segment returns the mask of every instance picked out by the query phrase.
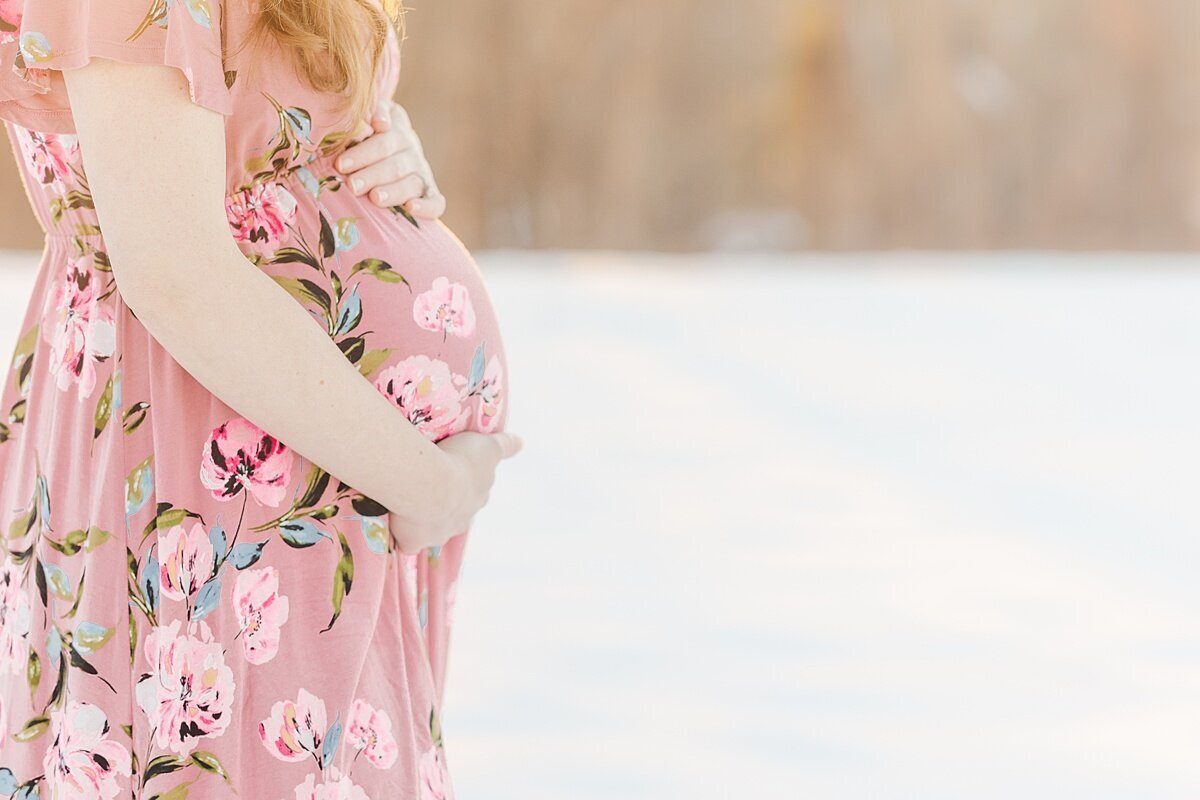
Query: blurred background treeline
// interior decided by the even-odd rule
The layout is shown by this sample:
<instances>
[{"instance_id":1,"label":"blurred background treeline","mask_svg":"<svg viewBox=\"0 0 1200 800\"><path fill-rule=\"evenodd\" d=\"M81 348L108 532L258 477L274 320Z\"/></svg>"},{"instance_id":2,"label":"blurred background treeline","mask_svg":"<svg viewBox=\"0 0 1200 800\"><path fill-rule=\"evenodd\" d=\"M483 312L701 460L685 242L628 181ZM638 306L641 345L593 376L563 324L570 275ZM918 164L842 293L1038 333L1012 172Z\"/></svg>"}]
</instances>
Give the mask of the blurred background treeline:
<instances>
[{"instance_id":1,"label":"blurred background treeline","mask_svg":"<svg viewBox=\"0 0 1200 800\"><path fill-rule=\"evenodd\" d=\"M470 247L659 249L664 250L966 248L1176 249L1200 244L1200 48L1200 4L1189 0L660 0L647 3L601 3L578 0L409 0L400 100L408 108L450 204L445 220ZM0 247L37 246L41 241L6 157L0 172Z\"/></svg>"}]
</instances>

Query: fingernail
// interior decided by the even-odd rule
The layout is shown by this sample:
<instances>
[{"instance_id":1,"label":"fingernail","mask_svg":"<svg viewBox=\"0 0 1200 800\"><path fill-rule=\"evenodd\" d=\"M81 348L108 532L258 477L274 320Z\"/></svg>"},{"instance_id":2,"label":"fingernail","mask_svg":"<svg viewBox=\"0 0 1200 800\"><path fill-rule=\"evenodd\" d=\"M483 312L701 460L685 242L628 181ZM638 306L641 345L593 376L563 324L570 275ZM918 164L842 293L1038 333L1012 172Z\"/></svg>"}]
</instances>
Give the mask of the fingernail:
<instances>
[{"instance_id":1,"label":"fingernail","mask_svg":"<svg viewBox=\"0 0 1200 800\"><path fill-rule=\"evenodd\" d=\"M338 166L340 170L344 171L348 170L353 167L353 160L348 158L343 158L338 162Z\"/></svg>"},{"instance_id":2,"label":"fingernail","mask_svg":"<svg viewBox=\"0 0 1200 800\"><path fill-rule=\"evenodd\" d=\"M351 178L351 186L355 193L360 192L363 186L362 180L357 178Z\"/></svg>"},{"instance_id":3,"label":"fingernail","mask_svg":"<svg viewBox=\"0 0 1200 800\"><path fill-rule=\"evenodd\" d=\"M377 194L380 202L386 201L389 196L387 190L379 190Z\"/></svg>"},{"instance_id":4,"label":"fingernail","mask_svg":"<svg viewBox=\"0 0 1200 800\"><path fill-rule=\"evenodd\" d=\"M413 199L409 205L409 212L416 216L421 216L425 213L424 202L418 199Z\"/></svg>"}]
</instances>

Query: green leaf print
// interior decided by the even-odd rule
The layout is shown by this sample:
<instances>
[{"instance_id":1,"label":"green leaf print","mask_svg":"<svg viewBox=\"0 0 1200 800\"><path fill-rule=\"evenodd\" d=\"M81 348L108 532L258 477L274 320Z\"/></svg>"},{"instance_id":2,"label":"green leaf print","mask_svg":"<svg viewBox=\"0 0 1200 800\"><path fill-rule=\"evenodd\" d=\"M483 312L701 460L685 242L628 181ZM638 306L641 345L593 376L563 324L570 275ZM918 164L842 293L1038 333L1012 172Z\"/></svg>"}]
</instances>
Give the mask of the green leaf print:
<instances>
[{"instance_id":1,"label":"green leaf print","mask_svg":"<svg viewBox=\"0 0 1200 800\"><path fill-rule=\"evenodd\" d=\"M38 338L39 326L35 325L23 334L16 344L11 366L14 373L14 379L15 387L21 395L26 395L28 388L28 382L31 374L33 359L32 357L36 349Z\"/></svg>"},{"instance_id":2,"label":"green leaf print","mask_svg":"<svg viewBox=\"0 0 1200 800\"><path fill-rule=\"evenodd\" d=\"M142 778L142 782L143 786L154 778L161 775L170 774L184 768L188 764L179 757L168 755L161 755L152 759L147 765Z\"/></svg>"},{"instance_id":3,"label":"green leaf print","mask_svg":"<svg viewBox=\"0 0 1200 800\"><path fill-rule=\"evenodd\" d=\"M380 367L390 355L393 349L387 348L380 348L366 351L357 363L358 368L361 374L368 377Z\"/></svg>"},{"instance_id":4,"label":"green leaf print","mask_svg":"<svg viewBox=\"0 0 1200 800\"><path fill-rule=\"evenodd\" d=\"M408 286L411 292L411 284L401 275L395 271L391 265L377 258L368 258L357 262L351 270L351 276L361 272L365 272L386 283L403 283Z\"/></svg>"},{"instance_id":5,"label":"green leaf print","mask_svg":"<svg viewBox=\"0 0 1200 800\"><path fill-rule=\"evenodd\" d=\"M36 694L42 675L41 661L35 649L30 648L26 669L26 678L30 689L31 705L35 702Z\"/></svg>"},{"instance_id":6,"label":"green leaf print","mask_svg":"<svg viewBox=\"0 0 1200 800\"><path fill-rule=\"evenodd\" d=\"M124 412L123 421L125 433L129 434L136 430L146 418L149 407L149 403L145 401L139 401Z\"/></svg>"},{"instance_id":7,"label":"green leaf print","mask_svg":"<svg viewBox=\"0 0 1200 800\"><path fill-rule=\"evenodd\" d=\"M97 402L94 417L94 430L93 439L97 439L106 428L111 418L113 394L113 379L111 374L107 381L104 389Z\"/></svg>"},{"instance_id":8,"label":"green leaf print","mask_svg":"<svg viewBox=\"0 0 1200 800\"><path fill-rule=\"evenodd\" d=\"M320 226L320 240L321 254L323 258L328 258L332 256L337 248L333 231L327 218L323 212L319 212Z\"/></svg>"},{"instance_id":9,"label":"green leaf print","mask_svg":"<svg viewBox=\"0 0 1200 800\"><path fill-rule=\"evenodd\" d=\"M339 342L338 346L348 360L353 364L357 364L365 352L365 342L362 336L349 337Z\"/></svg>"},{"instance_id":10,"label":"green leaf print","mask_svg":"<svg viewBox=\"0 0 1200 800\"><path fill-rule=\"evenodd\" d=\"M328 329L332 315L332 302L327 292L317 284L312 281L284 276L272 276L272 278L295 298L303 304L317 304Z\"/></svg>"},{"instance_id":11,"label":"green leaf print","mask_svg":"<svg viewBox=\"0 0 1200 800\"><path fill-rule=\"evenodd\" d=\"M206 751L197 751L191 754L190 759L191 763L203 770L221 776L226 782L232 786L230 777L217 756L210 752Z\"/></svg>"},{"instance_id":12,"label":"green leaf print","mask_svg":"<svg viewBox=\"0 0 1200 800\"><path fill-rule=\"evenodd\" d=\"M35 578L36 584L43 607L48 606L48 589L45 569L43 563L40 559L35 559Z\"/></svg>"},{"instance_id":13,"label":"green leaf print","mask_svg":"<svg viewBox=\"0 0 1200 800\"><path fill-rule=\"evenodd\" d=\"M431 707L429 723L431 736L434 745L438 747L443 747L443 742L442 735L438 718L436 712L436 708Z\"/></svg>"},{"instance_id":14,"label":"green leaf print","mask_svg":"<svg viewBox=\"0 0 1200 800\"><path fill-rule=\"evenodd\" d=\"M296 247L284 247L274 252L267 263L272 265L286 263L302 263L319 271L320 265L313 255L307 251Z\"/></svg>"},{"instance_id":15,"label":"green leaf print","mask_svg":"<svg viewBox=\"0 0 1200 800\"><path fill-rule=\"evenodd\" d=\"M162 794L152 796L149 800L186 800L189 787L195 782L195 778L193 780L182 783Z\"/></svg>"},{"instance_id":16,"label":"green leaf print","mask_svg":"<svg viewBox=\"0 0 1200 800\"><path fill-rule=\"evenodd\" d=\"M153 492L153 453L131 471L126 481L126 515L131 516L141 510Z\"/></svg>"},{"instance_id":17,"label":"green leaf print","mask_svg":"<svg viewBox=\"0 0 1200 800\"><path fill-rule=\"evenodd\" d=\"M328 486L330 479L329 473L313 465L310 470L304 495L298 503L297 508L307 508L316 504L324 494Z\"/></svg>"},{"instance_id":18,"label":"green leaf print","mask_svg":"<svg viewBox=\"0 0 1200 800\"><path fill-rule=\"evenodd\" d=\"M83 588L87 573L86 566L81 573L80 579L72 606L63 616L65 618L74 618L78 610L83 597Z\"/></svg>"},{"instance_id":19,"label":"green leaf print","mask_svg":"<svg viewBox=\"0 0 1200 800\"><path fill-rule=\"evenodd\" d=\"M24 423L27 405L27 400L23 398L15 403L10 410L9 419L9 423L14 425Z\"/></svg>"},{"instance_id":20,"label":"green leaf print","mask_svg":"<svg viewBox=\"0 0 1200 800\"><path fill-rule=\"evenodd\" d=\"M57 551L67 556L72 556L78 553L84 546L88 539L89 533L81 529L78 529L68 532L62 541L57 541L48 536L43 537L48 545Z\"/></svg>"},{"instance_id":21,"label":"green leaf print","mask_svg":"<svg viewBox=\"0 0 1200 800\"><path fill-rule=\"evenodd\" d=\"M35 739L48 729L50 722L49 718L43 715L32 718L26 722L18 732L14 734L13 739L22 743L26 743Z\"/></svg>"},{"instance_id":22,"label":"green leaf print","mask_svg":"<svg viewBox=\"0 0 1200 800\"><path fill-rule=\"evenodd\" d=\"M338 529L338 536L341 547L341 555L334 573L334 578L332 598L333 614L329 623L321 632L325 632L331 629L342 612L344 598L349 594L353 583L354 571L353 553L343 533Z\"/></svg>"}]
</instances>

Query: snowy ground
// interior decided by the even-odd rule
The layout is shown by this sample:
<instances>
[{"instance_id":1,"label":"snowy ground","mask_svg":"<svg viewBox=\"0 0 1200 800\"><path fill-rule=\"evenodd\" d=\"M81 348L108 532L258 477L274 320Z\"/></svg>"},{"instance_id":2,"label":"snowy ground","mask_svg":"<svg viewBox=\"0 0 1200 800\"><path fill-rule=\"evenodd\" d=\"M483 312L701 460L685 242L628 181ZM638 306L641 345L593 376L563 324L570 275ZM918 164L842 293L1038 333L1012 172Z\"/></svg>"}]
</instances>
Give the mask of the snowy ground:
<instances>
[{"instance_id":1,"label":"snowy ground","mask_svg":"<svg viewBox=\"0 0 1200 800\"><path fill-rule=\"evenodd\" d=\"M511 370L511 429L524 435L527 450L503 466L491 504L478 518L457 611L444 727L459 800L1002 799L1170 800L1200 796L1200 322L1200 274L1190 257L944 255L723 257L495 252L478 254L504 325ZM27 269L0 269L0 343L8 353L30 278Z\"/></svg>"}]
</instances>

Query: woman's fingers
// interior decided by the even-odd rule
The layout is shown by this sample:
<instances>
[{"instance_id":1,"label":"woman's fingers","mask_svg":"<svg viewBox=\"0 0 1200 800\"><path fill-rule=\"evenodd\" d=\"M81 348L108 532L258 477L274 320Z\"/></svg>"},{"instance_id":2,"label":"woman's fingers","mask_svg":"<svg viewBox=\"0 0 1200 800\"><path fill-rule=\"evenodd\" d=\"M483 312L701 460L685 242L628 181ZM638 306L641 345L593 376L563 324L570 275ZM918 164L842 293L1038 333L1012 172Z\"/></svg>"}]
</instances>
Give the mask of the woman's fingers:
<instances>
[{"instance_id":1,"label":"woman's fingers","mask_svg":"<svg viewBox=\"0 0 1200 800\"><path fill-rule=\"evenodd\" d=\"M499 432L491 435L492 440L498 444L500 448L500 460L516 455L523 448L523 442L520 437L515 434L508 432Z\"/></svg>"},{"instance_id":2,"label":"woman's fingers","mask_svg":"<svg viewBox=\"0 0 1200 800\"><path fill-rule=\"evenodd\" d=\"M409 174L398 181L382 184L370 190L370 198L375 204L384 207L403 205L409 201L419 197L425 189L425 184L422 178L416 174Z\"/></svg>"},{"instance_id":3,"label":"woman's fingers","mask_svg":"<svg viewBox=\"0 0 1200 800\"><path fill-rule=\"evenodd\" d=\"M386 186L418 173L419 169L419 157L411 151L401 151L360 169L350 175L350 188L355 195L363 195L375 188Z\"/></svg>"},{"instance_id":4,"label":"woman's fingers","mask_svg":"<svg viewBox=\"0 0 1200 800\"><path fill-rule=\"evenodd\" d=\"M348 176L347 184L354 195L368 195L372 202L382 207L406 206L412 215L428 219L437 219L445 213L446 200L439 190L407 111L399 104L389 100L378 107L370 124L376 132L349 147L336 161L335 167ZM381 114L387 117L386 123L378 121Z\"/></svg>"},{"instance_id":5,"label":"woman's fingers","mask_svg":"<svg viewBox=\"0 0 1200 800\"><path fill-rule=\"evenodd\" d=\"M446 198L439 193L422 198L413 199L409 204L409 211L415 216L432 220L437 219L444 215L446 208Z\"/></svg>"},{"instance_id":6,"label":"woman's fingers","mask_svg":"<svg viewBox=\"0 0 1200 800\"><path fill-rule=\"evenodd\" d=\"M371 125L376 132L380 132L388 130L392 124L391 106L395 103L389 99L379 102L371 119Z\"/></svg>"}]
</instances>

